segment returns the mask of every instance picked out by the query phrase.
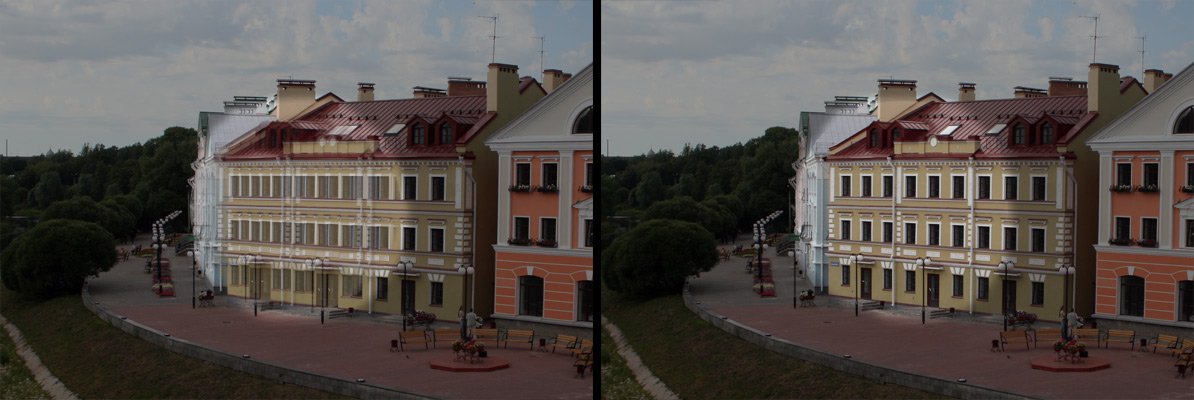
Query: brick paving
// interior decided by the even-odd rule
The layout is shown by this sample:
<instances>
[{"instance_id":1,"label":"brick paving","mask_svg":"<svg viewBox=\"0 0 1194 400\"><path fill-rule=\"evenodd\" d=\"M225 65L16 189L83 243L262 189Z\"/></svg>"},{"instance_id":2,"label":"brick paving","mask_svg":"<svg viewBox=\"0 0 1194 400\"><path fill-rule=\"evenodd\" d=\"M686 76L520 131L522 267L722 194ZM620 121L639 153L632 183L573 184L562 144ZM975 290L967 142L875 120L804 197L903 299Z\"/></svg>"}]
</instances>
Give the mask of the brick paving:
<instances>
[{"instance_id":1,"label":"brick paving","mask_svg":"<svg viewBox=\"0 0 1194 400\"><path fill-rule=\"evenodd\" d=\"M720 263L712 270L690 281L690 291L694 299L714 312L801 346L834 354L850 355L855 360L916 374L950 380L964 378L970 384L1037 398L1194 399L1194 377L1177 378L1172 358L1166 355L1132 351L1125 345L1112 344L1110 349L1095 348L1093 343L1088 344L1093 355L1111 360L1111 368L1092 372L1054 372L1031 369L1032 358L1052 354L1051 344L1042 344L1040 349L991 352L989 346L1003 328L998 318L969 317L930 319L922 326L919 307L901 306L895 311L883 310L863 311L855 318L852 299L817 298L817 307L793 309L792 294L808 288L808 280L794 279L790 257L770 255L775 265L777 297L761 298L751 291L752 277L745 272L745 260L734 257Z\"/></svg>"},{"instance_id":2,"label":"brick paving","mask_svg":"<svg viewBox=\"0 0 1194 400\"><path fill-rule=\"evenodd\" d=\"M150 291L151 278L143 270L144 261L136 258L120 263L111 270L90 281L89 288L93 298L118 315L208 348L235 355L248 354L254 359L293 369L350 380L364 379L369 383L438 398L487 399L585 399L594 397L593 374L587 373L584 378L576 378L570 354L530 351L524 346L488 350L490 354L509 361L510 368L491 372L451 372L430 369L430 361L452 359L450 343L439 343L438 349L389 352L390 342L402 328L383 318L355 317L330 320L320 326L318 308L297 305L284 310L261 311L254 317L250 301L217 295L214 307L191 309L190 259L183 257L172 257L177 298L159 298Z\"/></svg>"}]
</instances>

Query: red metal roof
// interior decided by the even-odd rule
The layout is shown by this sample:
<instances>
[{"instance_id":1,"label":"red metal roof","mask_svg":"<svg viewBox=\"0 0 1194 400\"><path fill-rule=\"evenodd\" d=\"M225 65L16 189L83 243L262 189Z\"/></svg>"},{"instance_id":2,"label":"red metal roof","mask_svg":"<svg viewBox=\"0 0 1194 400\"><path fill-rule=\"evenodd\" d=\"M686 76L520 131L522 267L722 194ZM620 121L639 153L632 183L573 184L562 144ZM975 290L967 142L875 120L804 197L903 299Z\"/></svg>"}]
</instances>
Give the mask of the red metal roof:
<instances>
[{"instance_id":1,"label":"red metal roof","mask_svg":"<svg viewBox=\"0 0 1194 400\"><path fill-rule=\"evenodd\" d=\"M1095 116L1087 113L1087 96L1081 95L986 100L963 102L941 102L928 104L893 122L906 129L919 129L923 123L926 127L927 135L906 135L896 141L925 141L929 137L936 136L941 140L980 140L980 150L973 154L977 158L996 158L1057 156L1056 146L1075 136ZM1008 137L1011 133L1011 129L1004 129L996 135L984 134L998 124L1005 124L1014 119L1022 119L1033 122L1047 115L1062 125L1057 133L1059 139L1056 144L1046 144L1010 146ZM892 148L870 148L868 140L860 140L844 148L834 148L835 153L826 159L861 159L894 157L899 158L954 158L959 154L895 155ZM852 136L865 135L871 128L890 129L894 123L875 122ZM948 136L937 136L939 132L951 125L959 126Z\"/></svg>"}]
</instances>

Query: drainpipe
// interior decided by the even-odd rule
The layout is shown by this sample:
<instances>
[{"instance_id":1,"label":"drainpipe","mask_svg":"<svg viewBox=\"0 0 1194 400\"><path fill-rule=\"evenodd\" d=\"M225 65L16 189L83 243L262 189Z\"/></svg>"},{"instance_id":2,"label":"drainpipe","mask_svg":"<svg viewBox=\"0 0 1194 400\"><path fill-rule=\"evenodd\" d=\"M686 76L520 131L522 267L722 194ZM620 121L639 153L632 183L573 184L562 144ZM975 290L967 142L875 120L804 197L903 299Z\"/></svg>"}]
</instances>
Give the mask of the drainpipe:
<instances>
[{"instance_id":1,"label":"drainpipe","mask_svg":"<svg viewBox=\"0 0 1194 400\"><path fill-rule=\"evenodd\" d=\"M1072 238L1070 249L1071 259L1071 264L1074 268L1074 283L1073 292L1070 293L1071 300L1069 304L1076 309L1077 276L1079 269L1076 262L1076 255L1078 224L1078 212L1079 202L1072 200L1076 198L1076 179L1073 174L1073 169L1065 166L1065 161L1064 156L1059 156L1059 161L1062 167L1065 167L1067 179L1070 185L1069 192L1067 196L1074 209L1072 213L1073 217ZM1068 314L1069 310L1064 310L1064 312Z\"/></svg>"},{"instance_id":2,"label":"drainpipe","mask_svg":"<svg viewBox=\"0 0 1194 400\"><path fill-rule=\"evenodd\" d=\"M975 206L974 202L976 197L977 183L975 180L975 159L972 154L969 159L967 183L975 190L966 190L970 208L968 222L970 230L973 236L976 236L975 232L976 228L975 221ZM976 271L974 265L974 251L975 245L974 240L968 248L969 255L968 260L968 267L970 270L970 283L969 312L973 316L975 306L974 302L977 295L975 290L976 282Z\"/></svg>"},{"instance_id":3,"label":"drainpipe","mask_svg":"<svg viewBox=\"0 0 1194 400\"><path fill-rule=\"evenodd\" d=\"M895 273L895 256L896 258L895 245L896 241L894 235L896 219L896 193L897 195L896 183L898 179L892 156L887 156L887 162L892 171L893 181L892 185L891 208L892 232L890 245L891 251L892 282L892 286L891 293L892 297L891 306L893 310L896 307L897 279L898 274ZM879 175L882 179L882 174Z\"/></svg>"},{"instance_id":4,"label":"drainpipe","mask_svg":"<svg viewBox=\"0 0 1194 400\"><path fill-rule=\"evenodd\" d=\"M470 264L474 267L475 271L480 269L475 260L477 250L476 235L476 183L472 173L471 168L466 168L465 174L471 186L469 191L474 200L469 203L472 212L471 229L472 238L471 240L472 250L470 253ZM468 308L475 311L475 286L476 276L474 272L471 291L473 292L470 298L470 303ZM458 159L461 164L462 169L465 165L463 155L459 154ZM466 202L469 197L465 197Z\"/></svg>"}]
</instances>

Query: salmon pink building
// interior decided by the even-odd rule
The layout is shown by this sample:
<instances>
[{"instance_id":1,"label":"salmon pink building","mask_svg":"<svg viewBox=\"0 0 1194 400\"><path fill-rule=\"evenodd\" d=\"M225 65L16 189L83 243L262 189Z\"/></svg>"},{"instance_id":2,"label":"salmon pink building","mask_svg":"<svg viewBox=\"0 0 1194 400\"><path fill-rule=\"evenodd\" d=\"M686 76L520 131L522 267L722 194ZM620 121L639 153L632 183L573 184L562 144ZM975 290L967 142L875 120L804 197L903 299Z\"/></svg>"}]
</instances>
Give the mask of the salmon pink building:
<instances>
[{"instance_id":1,"label":"salmon pink building","mask_svg":"<svg viewBox=\"0 0 1194 400\"><path fill-rule=\"evenodd\" d=\"M487 144L499 157L497 206L498 210L493 318L501 326L516 329L533 329L538 337L549 337L560 333L591 337L595 308L594 298L595 286L592 260L594 219L592 194L594 187L593 132L595 116L593 101L592 65L570 78L556 70L545 70L545 88L550 93L528 111L498 132Z\"/></svg>"},{"instance_id":2,"label":"salmon pink building","mask_svg":"<svg viewBox=\"0 0 1194 400\"><path fill-rule=\"evenodd\" d=\"M1096 282L1095 315L1101 326L1131 328L1152 333L1175 333L1185 336L1194 328L1194 63L1171 79L1161 71L1151 70L1145 72L1145 85L1152 93L1117 120L1099 132L1089 146L1100 154L1100 184Z\"/></svg>"}]
</instances>

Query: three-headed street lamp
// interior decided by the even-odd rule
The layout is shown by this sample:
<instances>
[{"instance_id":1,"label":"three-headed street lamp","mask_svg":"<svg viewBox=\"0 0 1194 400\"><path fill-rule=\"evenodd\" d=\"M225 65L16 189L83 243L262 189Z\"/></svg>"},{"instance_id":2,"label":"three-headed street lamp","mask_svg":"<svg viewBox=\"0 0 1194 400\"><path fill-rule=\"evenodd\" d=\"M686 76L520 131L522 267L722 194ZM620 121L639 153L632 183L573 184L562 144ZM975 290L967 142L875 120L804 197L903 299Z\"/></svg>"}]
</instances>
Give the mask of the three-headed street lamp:
<instances>
[{"instance_id":1,"label":"three-headed street lamp","mask_svg":"<svg viewBox=\"0 0 1194 400\"><path fill-rule=\"evenodd\" d=\"M408 309L412 306L408 303L408 295L406 285L409 269L416 264L412 261L399 261L396 266L403 269L401 297L401 306L403 315L403 332L408 329L408 319L413 316L413 310Z\"/></svg>"},{"instance_id":2,"label":"three-headed street lamp","mask_svg":"<svg viewBox=\"0 0 1194 400\"><path fill-rule=\"evenodd\" d=\"M765 242L766 236L765 229L765 225L782 214L782 210L778 210L757 221L753 226L753 238L755 241L754 247L756 251L756 278L755 280L758 294L763 296L763 274L762 276L763 252L768 246Z\"/></svg>"},{"instance_id":3,"label":"three-headed street lamp","mask_svg":"<svg viewBox=\"0 0 1194 400\"><path fill-rule=\"evenodd\" d=\"M324 263L324 260L320 258L314 258L312 259L307 259L305 263L313 272L312 279L317 278L318 270L321 269ZM317 302L316 295L316 290L312 290L312 301L311 303L312 311ZM316 282L312 282L312 286L313 288ZM321 309L324 307L321 305Z\"/></svg>"},{"instance_id":4,"label":"three-headed street lamp","mask_svg":"<svg viewBox=\"0 0 1194 400\"><path fill-rule=\"evenodd\" d=\"M1069 276L1075 273L1075 267L1066 265L1060 267L1058 270L1064 274L1065 289L1063 293L1063 310L1061 318L1064 338L1068 339L1072 336L1070 333L1070 328L1068 325L1068 314L1070 311L1069 298Z\"/></svg>"},{"instance_id":5,"label":"three-headed street lamp","mask_svg":"<svg viewBox=\"0 0 1194 400\"><path fill-rule=\"evenodd\" d=\"M845 262L847 267L851 269L850 274L854 276L854 295L855 305L854 309L856 318L859 314L859 290L861 285L861 281L858 277L856 270L859 263L863 260L863 256L860 254L854 254L846 258Z\"/></svg>"},{"instance_id":6,"label":"three-headed street lamp","mask_svg":"<svg viewBox=\"0 0 1194 400\"><path fill-rule=\"evenodd\" d=\"M930 288L927 282L925 269L931 264L932 259L927 257L921 258L918 257L915 262L917 267L921 270L923 290L922 291L922 325L926 324L926 313L927 293Z\"/></svg>"},{"instance_id":7,"label":"three-headed street lamp","mask_svg":"<svg viewBox=\"0 0 1194 400\"><path fill-rule=\"evenodd\" d=\"M1009 260L1010 261L1002 261L998 264L998 268L1003 269L1003 277L1001 281L1002 305L1004 325L1003 330L1007 332L1008 314L1009 312L1013 312L1016 310L1008 310L1009 303L1007 297L1007 289L1006 280L1008 279L1009 269L1014 269L1015 263Z\"/></svg>"},{"instance_id":8,"label":"three-headed street lamp","mask_svg":"<svg viewBox=\"0 0 1194 400\"><path fill-rule=\"evenodd\" d=\"M474 275L473 284L473 289L475 292L475 270L473 266L469 264L459 264L457 270L461 273L464 278L462 290L465 296L465 300L462 307L466 307L468 311L472 311L473 307L469 300L469 291L467 287L469 282L469 275ZM461 325L461 340L467 340L467 325L473 321L463 321Z\"/></svg>"}]
</instances>

